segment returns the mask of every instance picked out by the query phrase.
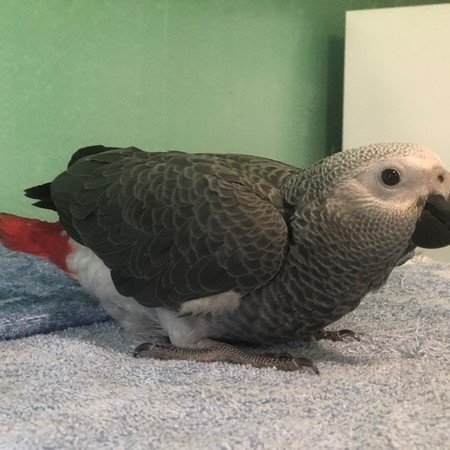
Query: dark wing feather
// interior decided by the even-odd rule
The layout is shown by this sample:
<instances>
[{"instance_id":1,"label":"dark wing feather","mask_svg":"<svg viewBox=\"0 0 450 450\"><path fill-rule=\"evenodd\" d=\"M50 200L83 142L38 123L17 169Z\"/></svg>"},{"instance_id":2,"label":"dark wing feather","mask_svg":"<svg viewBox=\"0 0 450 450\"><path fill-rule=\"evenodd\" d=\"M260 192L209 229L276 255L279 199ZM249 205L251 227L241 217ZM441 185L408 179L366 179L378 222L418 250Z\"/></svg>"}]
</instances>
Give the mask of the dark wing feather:
<instances>
[{"instance_id":1,"label":"dark wing feather","mask_svg":"<svg viewBox=\"0 0 450 450\"><path fill-rule=\"evenodd\" d=\"M51 184L52 197L62 223L70 236L95 252L111 270L112 279L119 292L126 296L132 296L144 305L177 308L184 301L231 290L244 293L262 286L277 273L283 263L288 247L288 230L283 214L283 202L278 188L281 181L294 172L294 168L267 159L245 156L204 154L164 153L148 153L133 148L108 151L78 159Z\"/></svg>"},{"instance_id":2,"label":"dark wing feather","mask_svg":"<svg viewBox=\"0 0 450 450\"><path fill-rule=\"evenodd\" d=\"M55 210L55 206L52 199L51 194L51 183L46 183L41 185L32 187L25 190L25 195L30 198L38 200L37 202L33 203L33 205L41 208ZM68 164L68 167L72 166L77 160L89 155L97 154L111 150L112 148L99 145L92 146L81 148L74 153L71 159Z\"/></svg>"}]
</instances>

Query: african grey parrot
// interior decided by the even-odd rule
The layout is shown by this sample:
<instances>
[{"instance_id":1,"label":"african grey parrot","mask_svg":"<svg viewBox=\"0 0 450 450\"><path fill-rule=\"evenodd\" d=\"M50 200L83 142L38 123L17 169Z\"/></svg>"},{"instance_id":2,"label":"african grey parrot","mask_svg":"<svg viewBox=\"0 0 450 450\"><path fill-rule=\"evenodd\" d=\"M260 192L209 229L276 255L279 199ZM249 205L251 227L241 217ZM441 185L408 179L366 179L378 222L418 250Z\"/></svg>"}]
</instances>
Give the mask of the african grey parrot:
<instances>
[{"instance_id":1,"label":"african grey parrot","mask_svg":"<svg viewBox=\"0 0 450 450\"><path fill-rule=\"evenodd\" d=\"M164 359L184 359L202 361L223 361L289 370L315 366L308 360L287 355L265 354L247 351L235 345L242 342L263 345L313 338L337 339L356 335L349 331L328 331L323 329L356 308L367 293L383 286L394 267L417 247L440 247L450 244L450 175L435 154L421 146L402 143L387 143L346 150L324 159L304 170L266 158L229 154L190 154L179 152L148 153L136 148L110 148L95 146L81 149L74 154L67 169L53 181L27 190L26 195L37 200L36 206L55 210L59 217L59 225L3 214L0 219L0 238L10 248L33 253L28 242L42 242L40 253L58 264L85 289L99 298L103 307L128 330L146 340L158 335L168 336L171 346L144 343L138 347L135 354ZM28 237L23 231L25 221Z\"/></svg>"}]
</instances>

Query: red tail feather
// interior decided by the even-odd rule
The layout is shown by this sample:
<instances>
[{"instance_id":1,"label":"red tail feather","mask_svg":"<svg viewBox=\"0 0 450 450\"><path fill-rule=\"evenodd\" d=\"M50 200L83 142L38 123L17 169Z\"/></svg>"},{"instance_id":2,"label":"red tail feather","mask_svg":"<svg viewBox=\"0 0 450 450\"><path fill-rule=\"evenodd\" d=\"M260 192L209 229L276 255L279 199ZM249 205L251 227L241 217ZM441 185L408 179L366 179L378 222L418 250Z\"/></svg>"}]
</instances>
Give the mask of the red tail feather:
<instances>
[{"instance_id":1,"label":"red tail feather","mask_svg":"<svg viewBox=\"0 0 450 450\"><path fill-rule=\"evenodd\" d=\"M68 237L65 233L60 223L52 223L35 219L31 219L17 216L12 214L0 213L0 241L8 248L15 251L36 255L48 259L63 269L66 273L70 273L67 267L67 258L72 249Z\"/></svg>"}]
</instances>

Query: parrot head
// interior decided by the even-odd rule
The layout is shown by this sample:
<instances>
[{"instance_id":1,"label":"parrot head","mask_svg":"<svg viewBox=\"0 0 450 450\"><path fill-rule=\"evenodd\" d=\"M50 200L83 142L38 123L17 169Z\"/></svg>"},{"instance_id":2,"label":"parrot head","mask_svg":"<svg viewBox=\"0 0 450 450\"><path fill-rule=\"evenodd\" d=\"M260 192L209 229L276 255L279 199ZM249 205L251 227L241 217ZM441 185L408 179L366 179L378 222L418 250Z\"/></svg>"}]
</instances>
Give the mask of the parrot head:
<instances>
[{"instance_id":1,"label":"parrot head","mask_svg":"<svg viewBox=\"0 0 450 450\"><path fill-rule=\"evenodd\" d=\"M295 201L296 211L292 226L301 228L303 224L313 224L312 234L322 236L329 248L341 243L339 251L348 252L353 248L361 262L365 253L369 260L379 253L379 260L388 258L394 262L415 247L439 248L450 244L450 174L435 153L422 146L403 143L390 143L372 145L343 151L325 159L298 174L297 179L287 190L287 198ZM304 227L299 234L308 238L308 227Z\"/></svg>"}]
</instances>

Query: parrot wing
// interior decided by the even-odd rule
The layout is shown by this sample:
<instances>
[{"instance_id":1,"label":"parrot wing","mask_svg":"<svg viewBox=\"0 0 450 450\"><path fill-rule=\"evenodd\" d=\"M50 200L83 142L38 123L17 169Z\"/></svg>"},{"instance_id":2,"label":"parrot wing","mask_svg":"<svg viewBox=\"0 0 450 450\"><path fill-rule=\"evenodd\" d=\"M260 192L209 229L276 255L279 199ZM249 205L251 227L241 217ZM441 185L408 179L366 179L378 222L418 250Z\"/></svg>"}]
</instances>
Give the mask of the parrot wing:
<instances>
[{"instance_id":1,"label":"parrot wing","mask_svg":"<svg viewBox=\"0 0 450 450\"><path fill-rule=\"evenodd\" d=\"M123 295L133 297L145 306L162 306L175 310L185 301L231 291L246 293L254 290L265 284L276 275L283 263L289 247L288 217L278 186L297 169L269 159L238 155L188 154L178 152L148 153L134 148L107 150L100 153L72 159L70 167L51 183L51 196L64 228L72 238L91 249L111 270L112 279L118 291Z\"/></svg>"}]
</instances>

